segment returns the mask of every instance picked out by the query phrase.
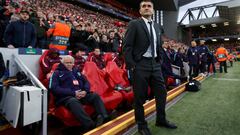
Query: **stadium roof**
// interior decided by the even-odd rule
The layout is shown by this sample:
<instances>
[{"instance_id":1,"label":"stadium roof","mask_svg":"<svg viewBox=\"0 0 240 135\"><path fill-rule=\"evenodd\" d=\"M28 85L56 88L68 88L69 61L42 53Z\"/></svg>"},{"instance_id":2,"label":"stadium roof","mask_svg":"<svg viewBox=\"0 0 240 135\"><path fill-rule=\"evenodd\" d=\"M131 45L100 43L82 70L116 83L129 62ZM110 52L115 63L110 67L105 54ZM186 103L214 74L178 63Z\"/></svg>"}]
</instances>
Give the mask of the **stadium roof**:
<instances>
[{"instance_id":1,"label":"stadium roof","mask_svg":"<svg viewBox=\"0 0 240 135\"><path fill-rule=\"evenodd\" d=\"M208 8L205 8L206 14L209 16L211 16L213 13L215 9L214 7L209 8L209 6L210 5L214 5L215 3L215 5L224 3L228 3L228 1L230 1L230 2L234 0L232 0L197 0L189 4L183 6L179 8L179 12L178 21L179 22L181 21L183 17L189 9L193 9L198 8L204 6L204 7L208 7ZM189 24L189 20L186 19L182 22L181 23L185 24ZM196 11L194 11L192 12L194 16L197 16L198 12L199 13L197 9ZM235 0L238 1L240 0Z\"/></svg>"},{"instance_id":2,"label":"stadium roof","mask_svg":"<svg viewBox=\"0 0 240 135\"><path fill-rule=\"evenodd\" d=\"M179 0L178 5L180 7L193 2L197 0Z\"/></svg>"}]
</instances>

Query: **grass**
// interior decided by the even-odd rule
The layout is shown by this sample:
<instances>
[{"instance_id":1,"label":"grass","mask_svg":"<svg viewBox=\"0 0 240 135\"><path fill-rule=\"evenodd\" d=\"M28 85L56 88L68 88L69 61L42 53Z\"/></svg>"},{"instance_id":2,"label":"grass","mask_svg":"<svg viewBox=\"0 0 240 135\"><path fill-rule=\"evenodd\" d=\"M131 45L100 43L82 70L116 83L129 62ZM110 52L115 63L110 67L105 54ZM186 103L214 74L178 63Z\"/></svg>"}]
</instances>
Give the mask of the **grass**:
<instances>
[{"instance_id":1,"label":"grass","mask_svg":"<svg viewBox=\"0 0 240 135\"><path fill-rule=\"evenodd\" d=\"M153 135L240 135L240 67L240 63L234 63L234 67L228 69L228 74L222 73L223 74L218 73L212 76L207 79L202 83L202 87L200 91L196 93L186 93L185 97L167 111L168 120L177 124L178 128L179 129L173 130L162 128L155 127L155 121L152 121L149 123L149 127ZM219 80L212 79L215 78L238 79L239 81Z\"/></svg>"}]
</instances>

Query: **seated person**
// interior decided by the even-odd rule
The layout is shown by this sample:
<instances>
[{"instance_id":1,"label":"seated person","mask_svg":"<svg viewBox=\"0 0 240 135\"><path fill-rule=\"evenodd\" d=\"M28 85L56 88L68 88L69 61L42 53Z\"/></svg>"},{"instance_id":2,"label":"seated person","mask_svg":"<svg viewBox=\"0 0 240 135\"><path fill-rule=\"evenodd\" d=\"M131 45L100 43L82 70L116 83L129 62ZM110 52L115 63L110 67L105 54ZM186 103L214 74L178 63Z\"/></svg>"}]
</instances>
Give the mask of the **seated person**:
<instances>
[{"instance_id":1,"label":"seated person","mask_svg":"<svg viewBox=\"0 0 240 135\"><path fill-rule=\"evenodd\" d=\"M99 48L95 48L93 54L90 59L92 61L95 63L96 63L97 67L100 69L101 69L105 68L106 64L106 63L102 54L101 53Z\"/></svg>"},{"instance_id":2,"label":"seated person","mask_svg":"<svg viewBox=\"0 0 240 135\"><path fill-rule=\"evenodd\" d=\"M49 77L47 76L50 71L51 71L52 67L55 63L60 63L61 57L58 56L60 55L57 49L49 49L48 53L47 54L45 58L40 61L40 68L41 68L43 73L46 77L47 78Z\"/></svg>"},{"instance_id":3,"label":"seated person","mask_svg":"<svg viewBox=\"0 0 240 135\"><path fill-rule=\"evenodd\" d=\"M125 62L123 57L122 54L122 53L117 54L116 52L113 60L113 61L117 63L115 64L117 64L119 68L123 68L124 62Z\"/></svg>"},{"instance_id":4,"label":"seated person","mask_svg":"<svg viewBox=\"0 0 240 135\"><path fill-rule=\"evenodd\" d=\"M163 57L162 70L163 76L166 82L168 77L173 77L174 79L178 79L182 81L186 81L187 79L187 77L180 76L175 74L174 72L173 74L172 67L172 63L171 54L170 54L171 52L169 50L169 45L165 43L163 44L163 48L162 52L163 51L162 53Z\"/></svg>"},{"instance_id":5,"label":"seated person","mask_svg":"<svg viewBox=\"0 0 240 135\"><path fill-rule=\"evenodd\" d=\"M90 92L90 85L88 81L85 76L80 73L75 67L74 69L74 59L72 56L68 55L69 56L64 56L56 70L52 76L50 80L49 87L55 97L56 105L63 105L69 109L77 119L81 122L84 127L84 129L88 130L94 128L95 124L98 126L102 124L108 117L107 112L101 99L99 95ZM92 104L94 107L98 115L97 118L96 123L91 119L83 109L82 104Z\"/></svg>"},{"instance_id":6,"label":"seated person","mask_svg":"<svg viewBox=\"0 0 240 135\"><path fill-rule=\"evenodd\" d=\"M81 72L82 72L84 65L86 61L86 59L82 56L85 55L85 50L81 48L77 48L73 50L72 53L73 58L74 56L75 61L74 66Z\"/></svg>"}]
</instances>

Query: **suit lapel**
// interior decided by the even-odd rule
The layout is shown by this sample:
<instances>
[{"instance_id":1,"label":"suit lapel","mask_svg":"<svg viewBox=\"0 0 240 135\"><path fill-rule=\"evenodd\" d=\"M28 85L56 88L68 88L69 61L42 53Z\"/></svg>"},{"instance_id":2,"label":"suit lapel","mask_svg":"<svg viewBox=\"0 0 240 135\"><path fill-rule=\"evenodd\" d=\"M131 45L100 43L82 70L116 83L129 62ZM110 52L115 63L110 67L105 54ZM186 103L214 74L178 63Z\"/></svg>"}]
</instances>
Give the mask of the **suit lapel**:
<instances>
[{"instance_id":1,"label":"suit lapel","mask_svg":"<svg viewBox=\"0 0 240 135\"><path fill-rule=\"evenodd\" d=\"M143 19L140 19L140 22L143 27L144 30L146 35L147 35L147 36L150 42L150 35L147 27Z\"/></svg>"},{"instance_id":2,"label":"suit lapel","mask_svg":"<svg viewBox=\"0 0 240 135\"><path fill-rule=\"evenodd\" d=\"M157 45L160 45L160 35L161 37L160 33L159 28L156 23L154 23L154 27L157 40Z\"/></svg>"}]
</instances>

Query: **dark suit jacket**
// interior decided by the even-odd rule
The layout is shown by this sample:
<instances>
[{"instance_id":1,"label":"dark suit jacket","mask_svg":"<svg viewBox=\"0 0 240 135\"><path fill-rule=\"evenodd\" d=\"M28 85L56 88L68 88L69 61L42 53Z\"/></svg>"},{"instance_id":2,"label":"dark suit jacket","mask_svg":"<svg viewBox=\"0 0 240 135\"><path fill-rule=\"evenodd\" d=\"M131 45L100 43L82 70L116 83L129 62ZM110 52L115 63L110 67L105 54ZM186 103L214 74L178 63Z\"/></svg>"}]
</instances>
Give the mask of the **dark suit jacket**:
<instances>
[{"instance_id":1,"label":"dark suit jacket","mask_svg":"<svg viewBox=\"0 0 240 135\"><path fill-rule=\"evenodd\" d=\"M126 64L126 68L129 69L135 67L136 63L140 61L143 57L143 55L147 50L150 44L150 34L146 25L143 19L137 19L130 22L123 41L123 50L125 58ZM162 55L161 55L163 51L162 47L161 36L161 30L159 25L155 23L154 22L154 27L156 32L157 42L157 48L156 46L157 52L157 62L162 62Z\"/></svg>"}]
</instances>

